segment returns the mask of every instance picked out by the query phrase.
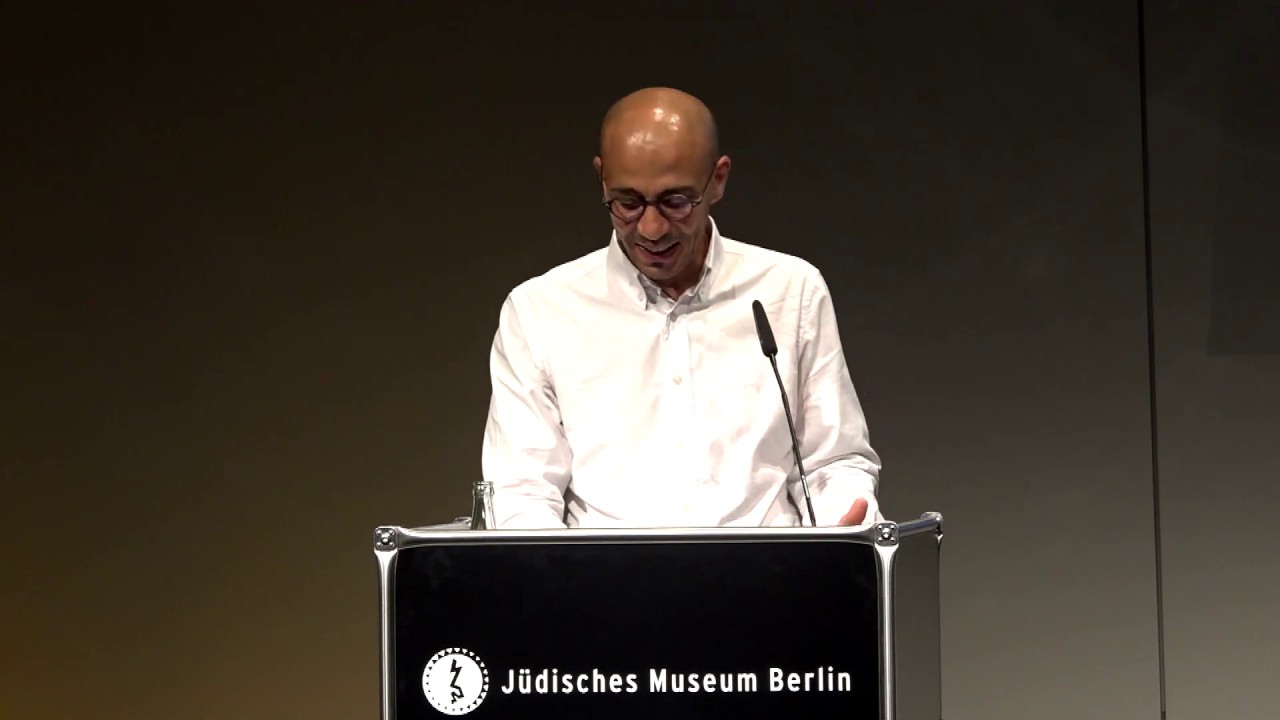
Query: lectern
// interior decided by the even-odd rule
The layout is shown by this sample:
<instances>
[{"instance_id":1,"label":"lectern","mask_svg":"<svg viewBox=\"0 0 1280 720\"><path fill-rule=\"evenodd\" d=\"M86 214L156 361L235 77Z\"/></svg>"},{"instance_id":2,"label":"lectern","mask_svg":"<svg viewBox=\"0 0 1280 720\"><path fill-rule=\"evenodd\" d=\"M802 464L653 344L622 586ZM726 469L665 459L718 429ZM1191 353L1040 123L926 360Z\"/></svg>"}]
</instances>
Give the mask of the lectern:
<instances>
[{"instance_id":1,"label":"lectern","mask_svg":"<svg viewBox=\"0 0 1280 720\"><path fill-rule=\"evenodd\" d=\"M743 528L620 530L471 530L466 523L425 528L381 527L374 532L381 588L382 720L413 720L466 715L479 719L642 719L655 720L846 718L853 720L938 720L940 716L939 560L943 518L932 512L907 523L884 522L860 528Z\"/></svg>"}]
</instances>

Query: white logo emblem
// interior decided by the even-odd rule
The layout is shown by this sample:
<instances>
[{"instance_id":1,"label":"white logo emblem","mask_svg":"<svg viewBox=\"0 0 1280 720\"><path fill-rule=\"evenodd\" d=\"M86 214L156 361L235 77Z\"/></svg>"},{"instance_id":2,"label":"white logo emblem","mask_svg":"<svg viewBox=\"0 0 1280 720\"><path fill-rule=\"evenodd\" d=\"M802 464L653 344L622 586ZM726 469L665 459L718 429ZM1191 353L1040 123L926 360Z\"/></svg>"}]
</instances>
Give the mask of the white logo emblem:
<instances>
[{"instance_id":1,"label":"white logo emblem","mask_svg":"<svg viewBox=\"0 0 1280 720\"><path fill-rule=\"evenodd\" d=\"M435 654L428 662L423 673L422 683L425 696L435 709L446 715L464 715L478 707L486 696L489 686L488 672L483 662L471 651L461 648L448 648Z\"/></svg>"}]
</instances>

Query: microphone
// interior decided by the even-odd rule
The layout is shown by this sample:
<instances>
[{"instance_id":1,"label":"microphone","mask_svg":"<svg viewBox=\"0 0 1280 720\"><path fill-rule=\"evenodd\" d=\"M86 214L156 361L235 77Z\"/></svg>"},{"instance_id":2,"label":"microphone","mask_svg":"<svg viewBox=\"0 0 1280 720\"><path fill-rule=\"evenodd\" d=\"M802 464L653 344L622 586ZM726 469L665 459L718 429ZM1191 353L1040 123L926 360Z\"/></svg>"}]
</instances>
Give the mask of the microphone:
<instances>
[{"instance_id":1,"label":"microphone","mask_svg":"<svg viewBox=\"0 0 1280 720\"><path fill-rule=\"evenodd\" d=\"M811 525L816 527L816 520L806 476L798 444L794 422L783 382L781 378L776 359L778 348L768 318L760 301L754 300L752 306L757 333L763 353L770 361L780 392L790 434L794 458L798 469Z\"/></svg>"}]
</instances>

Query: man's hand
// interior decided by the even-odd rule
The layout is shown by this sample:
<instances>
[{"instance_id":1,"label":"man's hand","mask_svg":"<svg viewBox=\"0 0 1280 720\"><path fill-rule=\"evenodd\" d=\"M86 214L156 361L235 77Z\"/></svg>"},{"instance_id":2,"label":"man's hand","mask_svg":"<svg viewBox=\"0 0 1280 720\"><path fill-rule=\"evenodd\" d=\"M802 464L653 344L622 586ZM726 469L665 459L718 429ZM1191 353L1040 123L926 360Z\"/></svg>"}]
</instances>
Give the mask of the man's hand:
<instances>
[{"instance_id":1,"label":"man's hand","mask_svg":"<svg viewBox=\"0 0 1280 720\"><path fill-rule=\"evenodd\" d=\"M841 519L839 523L840 526L854 526L862 524L864 522L868 508L868 502L864 499L857 499L853 503L850 509Z\"/></svg>"}]
</instances>

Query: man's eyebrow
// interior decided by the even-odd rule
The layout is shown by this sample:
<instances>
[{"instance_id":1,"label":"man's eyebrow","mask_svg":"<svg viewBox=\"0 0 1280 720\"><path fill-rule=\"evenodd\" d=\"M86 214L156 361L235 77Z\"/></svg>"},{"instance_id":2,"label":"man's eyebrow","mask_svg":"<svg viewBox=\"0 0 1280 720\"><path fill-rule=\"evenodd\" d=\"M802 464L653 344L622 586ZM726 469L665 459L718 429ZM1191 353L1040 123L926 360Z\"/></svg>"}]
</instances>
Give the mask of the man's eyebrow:
<instances>
[{"instance_id":1,"label":"man's eyebrow","mask_svg":"<svg viewBox=\"0 0 1280 720\"><path fill-rule=\"evenodd\" d=\"M685 185L667 189L659 193L659 197L677 194L689 196L697 192L699 189L691 185Z\"/></svg>"},{"instance_id":2,"label":"man's eyebrow","mask_svg":"<svg viewBox=\"0 0 1280 720\"><path fill-rule=\"evenodd\" d=\"M678 194L689 196L697 192L697 188L691 185L686 185L665 189L659 192L655 197L660 198ZM640 197L644 197L644 194L633 188L626 187L610 188L610 194L622 194Z\"/></svg>"}]
</instances>

